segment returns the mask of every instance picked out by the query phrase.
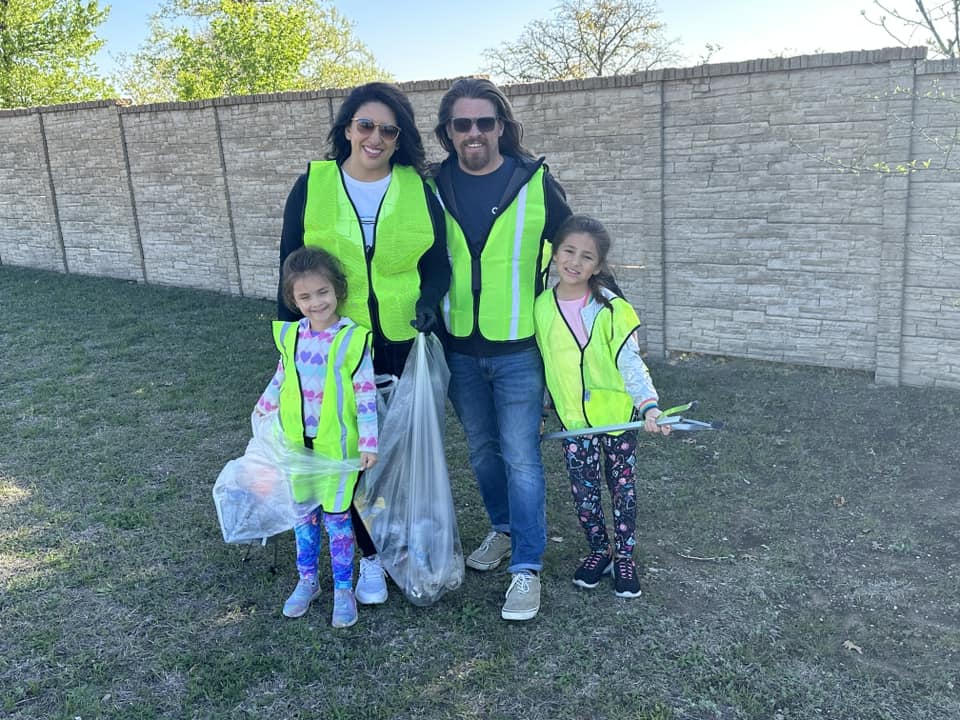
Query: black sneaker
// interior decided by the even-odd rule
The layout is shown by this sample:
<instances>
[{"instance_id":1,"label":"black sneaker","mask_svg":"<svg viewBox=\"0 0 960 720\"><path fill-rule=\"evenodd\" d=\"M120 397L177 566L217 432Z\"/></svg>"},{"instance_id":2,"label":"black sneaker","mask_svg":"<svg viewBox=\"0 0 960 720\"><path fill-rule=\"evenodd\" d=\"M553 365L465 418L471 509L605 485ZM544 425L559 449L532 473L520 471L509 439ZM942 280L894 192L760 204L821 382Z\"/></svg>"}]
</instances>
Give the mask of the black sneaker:
<instances>
[{"instance_id":1,"label":"black sneaker","mask_svg":"<svg viewBox=\"0 0 960 720\"><path fill-rule=\"evenodd\" d=\"M603 575L611 573L613 568L613 561L609 554L605 552L591 552L582 562L580 566L576 571L574 576L573 583L578 586L590 589L597 587Z\"/></svg>"},{"instance_id":2,"label":"black sneaker","mask_svg":"<svg viewBox=\"0 0 960 720\"><path fill-rule=\"evenodd\" d=\"M616 558L613 564L613 570L615 585L615 595L619 597L633 598L641 595L640 585L636 567L632 558Z\"/></svg>"}]
</instances>

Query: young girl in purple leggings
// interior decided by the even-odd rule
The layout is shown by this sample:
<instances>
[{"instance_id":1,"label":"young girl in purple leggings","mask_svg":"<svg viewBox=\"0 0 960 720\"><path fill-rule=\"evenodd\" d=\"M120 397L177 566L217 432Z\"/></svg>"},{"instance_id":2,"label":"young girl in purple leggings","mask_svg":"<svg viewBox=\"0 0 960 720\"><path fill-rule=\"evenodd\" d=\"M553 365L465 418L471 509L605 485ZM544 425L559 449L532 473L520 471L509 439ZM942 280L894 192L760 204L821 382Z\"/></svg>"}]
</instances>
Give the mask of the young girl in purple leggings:
<instances>
[{"instance_id":1,"label":"young girl in purple leggings","mask_svg":"<svg viewBox=\"0 0 960 720\"><path fill-rule=\"evenodd\" d=\"M257 404L256 413L278 412L284 435L292 443L301 443L323 456L337 460L358 459L361 472L375 465L377 457L376 389L370 351L370 331L337 312L347 295L347 281L340 264L328 251L305 246L287 255L283 267L283 299L305 317L297 322L274 321L274 338L281 355L276 372ZM358 472L331 475L294 475L291 481L293 499L298 503L317 506L295 525L299 582L283 607L285 617L301 617L321 592L318 576L321 523L327 533L334 584L332 626L345 628L357 622L357 610L353 587L353 560L355 540L349 511Z\"/></svg>"}]
</instances>

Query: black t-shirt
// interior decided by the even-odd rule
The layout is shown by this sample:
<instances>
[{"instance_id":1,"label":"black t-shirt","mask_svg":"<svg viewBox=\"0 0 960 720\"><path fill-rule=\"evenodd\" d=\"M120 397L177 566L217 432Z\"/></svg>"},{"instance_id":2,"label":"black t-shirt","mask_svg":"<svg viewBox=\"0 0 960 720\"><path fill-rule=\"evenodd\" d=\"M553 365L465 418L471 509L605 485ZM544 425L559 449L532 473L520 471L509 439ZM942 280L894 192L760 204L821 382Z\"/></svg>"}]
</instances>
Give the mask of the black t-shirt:
<instances>
[{"instance_id":1,"label":"black t-shirt","mask_svg":"<svg viewBox=\"0 0 960 720\"><path fill-rule=\"evenodd\" d=\"M472 252L477 254L495 219L499 203L516 167L516 160L509 156L503 156L503 161L499 168L492 172L482 175L474 175L464 172L457 162L452 163L451 181L460 216L458 220Z\"/></svg>"}]
</instances>

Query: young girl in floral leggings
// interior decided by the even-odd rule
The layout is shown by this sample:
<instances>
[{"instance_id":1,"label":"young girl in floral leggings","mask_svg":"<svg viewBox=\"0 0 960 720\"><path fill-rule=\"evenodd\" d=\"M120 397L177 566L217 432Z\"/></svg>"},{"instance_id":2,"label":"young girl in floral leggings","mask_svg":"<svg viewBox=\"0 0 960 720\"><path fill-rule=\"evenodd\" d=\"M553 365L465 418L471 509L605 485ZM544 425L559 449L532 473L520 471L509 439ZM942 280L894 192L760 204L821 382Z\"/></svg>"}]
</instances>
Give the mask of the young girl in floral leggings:
<instances>
[{"instance_id":1,"label":"young girl in floral leggings","mask_svg":"<svg viewBox=\"0 0 960 720\"><path fill-rule=\"evenodd\" d=\"M669 426L657 426L658 395L639 352L635 334L640 322L632 306L618 294L606 261L611 241L601 222L586 216L572 215L559 227L553 241L553 259L559 278L557 286L539 296L535 303L536 338L544 360L546 383L562 425L569 430L624 424L636 415L644 419L644 431L669 434ZM636 520L635 469L636 430L576 436L562 441L576 511L591 551L573 575L576 586L595 589L604 575L612 573L617 597L638 597L641 593L637 570L633 558ZM611 547L601 502L601 458L604 462L605 480L611 494L614 517L614 543Z\"/></svg>"}]
</instances>

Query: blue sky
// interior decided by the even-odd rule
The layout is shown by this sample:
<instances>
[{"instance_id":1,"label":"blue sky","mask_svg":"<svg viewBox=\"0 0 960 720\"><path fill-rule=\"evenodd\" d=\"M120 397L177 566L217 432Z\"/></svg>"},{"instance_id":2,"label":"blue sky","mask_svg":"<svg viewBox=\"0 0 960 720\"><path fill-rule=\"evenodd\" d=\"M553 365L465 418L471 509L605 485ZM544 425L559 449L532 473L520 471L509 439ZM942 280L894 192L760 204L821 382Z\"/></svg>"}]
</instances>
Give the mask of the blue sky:
<instances>
[{"instance_id":1,"label":"blue sky","mask_svg":"<svg viewBox=\"0 0 960 720\"><path fill-rule=\"evenodd\" d=\"M371 0L343 0L335 3L339 11L353 21L355 34L366 44L381 65L399 81L438 79L477 72L482 64L481 51L517 37L530 20L549 17L558 0L482 0L468 4L444 0L417 0L382 3ZM727 62L771 56L881 48L897 45L881 30L864 21L859 11L873 8L871 0L660 0L661 15L670 37L679 37L691 64L696 64L706 43L723 46L710 62ZM112 57L121 52L134 52L147 36L147 19L160 5L159 0L113 0L109 19L99 29L99 35L108 42L97 58L102 71L108 74L113 68ZM910 0L891 0L890 4L909 8Z\"/></svg>"}]
</instances>

